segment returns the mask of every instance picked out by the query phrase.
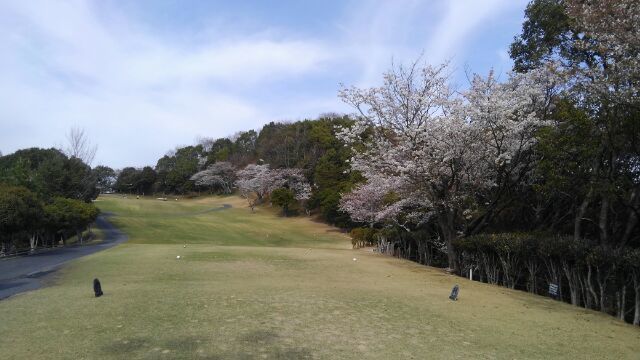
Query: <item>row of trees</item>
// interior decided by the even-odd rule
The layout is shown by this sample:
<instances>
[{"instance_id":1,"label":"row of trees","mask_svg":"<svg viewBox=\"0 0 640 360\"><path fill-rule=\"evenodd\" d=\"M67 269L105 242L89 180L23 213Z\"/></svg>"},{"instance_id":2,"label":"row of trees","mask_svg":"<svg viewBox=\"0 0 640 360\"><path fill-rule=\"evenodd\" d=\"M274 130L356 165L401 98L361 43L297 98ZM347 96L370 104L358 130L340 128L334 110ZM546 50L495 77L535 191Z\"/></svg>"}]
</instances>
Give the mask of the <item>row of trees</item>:
<instances>
[{"instance_id":1,"label":"row of trees","mask_svg":"<svg viewBox=\"0 0 640 360\"><path fill-rule=\"evenodd\" d=\"M99 191L94 170L81 159L75 156L69 156L58 149L46 149L32 148L16 151L15 153L0 157L0 254L4 255L24 249L34 250L39 246L54 246L61 240L64 244L69 237L76 236L82 242L82 232L94 222L98 214L98 210L90 201L97 196ZM71 131L74 140L81 143L71 142L69 149L75 149L77 153L93 156L95 148L86 153L84 149L88 146L82 132L76 129Z\"/></svg>"},{"instance_id":2,"label":"row of trees","mask_svg":"<svg viewBox=\"0 0 640 360\"><path fill-rule=\"evenodd\" d=\"M347 228L352 224L348 215L338 209L341 193L350 190L360 178L358 174L347 171L350 152L336 136L337 128L353 123L348 117L329 114L316 119L289 123L268 123L259 132L253 131L240 132L233 136L219 139L201 138L196 145L178 148L159 159L155 167L134 168L130 167L117 171L100 165L93 170L101 191L116 191L121 193L144 194L230 193L237 189L251 200L252 205L262 202L266 194L276 191L270 202L287 209L297 206L308 212L314 212L330 223ZM304 183L309 185L303 190L292 187ZM245 180L253 174L261 177L252 181ZM250 190L263 185L267 190ZM241 173L244 177L238 178Z\"/></svg>"},{"instance_id":3,"label":"row of trees","mask_svg":"<svg viewBox=\"0 0 640 360\"><path fill-rule=\"evenodd\" d=\"M638 88L640 77L640 6L637 1L533 0L527 8L522 32L510 47L515 69L502 83L491 73L487 76L473 75L469 88L459 92L449 85L447 64L433 67L416 63L409 67L395 66L384 76L383 86L365 89L343 88L339 95L358 112L353 125L343 127L338 136L350 147L350 168L366 180L341 197L340 209L367 228L353 232L355 246L366 245L375 239L380 251L428 264L447 266L451 271L465 276L472 267L480 280L540 293L551 282L563 290L560 298L577 305L602 310L634 323L639 323L638 260L637 253L640 246L640 106Z\"/></svg>"},{"instance_id":4,"label":"row of trees","mask_svg":"<svg viewBox=\"0 0 640 360\"><path fill-rule=\"evenodd\" d=\"M623 320L630 318L633 324L640 325L640 248L622 247L614 248L604 245L591 246L570 236L555 236L544 234L518 233L501 233L499 234L483 234L465 238L456 239L455 245L459 259L462 272L475 274L476 279L493 284L501 284L510 288L518 288L534 293L546 294L550 284L558 286L558 298L563 299L574 305L598 310L609 313ZM635 297L635 301L628 300Z\"/></svg>"}]
</instances>

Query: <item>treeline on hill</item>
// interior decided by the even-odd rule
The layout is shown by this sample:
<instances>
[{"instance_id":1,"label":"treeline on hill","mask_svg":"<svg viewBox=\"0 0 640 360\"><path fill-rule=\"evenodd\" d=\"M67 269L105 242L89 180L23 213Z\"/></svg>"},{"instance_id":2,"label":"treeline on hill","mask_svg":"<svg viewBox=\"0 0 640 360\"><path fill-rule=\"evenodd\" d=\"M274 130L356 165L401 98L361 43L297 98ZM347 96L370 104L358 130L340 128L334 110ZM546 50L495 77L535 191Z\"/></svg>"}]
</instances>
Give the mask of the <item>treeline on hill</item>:
<instances>
[{"instance_id":1,"label":"treeline on hill","mask_svg":"<svg viewBox=\"0 0 640 360\"><path fill-rule=\"evenodd\" d=\"M98 185L107 190L141 195L152 194L228 193L237 189L253 206L268 199L275 205L282 207L286 215L295 212L316 212L327 222L342 227L352 226L349 217L338 209L341 193L349 191L359 179L358 174L347 171L350 152L336 137L337 128L353 123L348 117L329 115L317 119L286 123L269 123L258 132L252 130L239 133L229 138L212 139L208 138L200 139L196 145L178 148L159 159L154 168L148 166L140 169L130 167L120 170L118 174L113 170L105 167L96 167ZM246 169L242 182L238 182L238 176L249 165L254 166ZM283 171L286 169L297 169L298 173ZM309 184L308 189L304 188L304 183ZM274 198L269 197L274 190Z\"/></svg>"},{"instance_id":2,"label":"treeline on hill","mask_svg":"<svg viewBox=\"0 0 640 360\"><path fill-rule=\"evenodd\" d=\"M69 157L57 149L46 149L33 148L16 151L12 154L0 157L0 257L26 249L35 250L37 246L47 247L54 246L74 236L82 243L82 232L94 222L98 214L98 210L91 202L98 194L95 175L90 167L77 157Z\"/></svg>"},{"instance_id":3,"label":"treeline on hill","mask_svg":"<svg viewBox=\"0 0 640 360\"><path fill-rule=\"evenodd\" d=\"M353 150L352 169L361 171L367 180L341 199L341 208L365 226L352 230L354 246L377 245L381 252L436 266L448 267L453 272L477 280L546 295L557 290L557 298L587 308L603 311L639 326L640 322L640 104L639 96L640 68L640 3L633 1L534 0L527 6L522 33L515 38L510 50L515 72L503 83L498 83L493 76L472 78L470 89L455 95L447 85L446 67L396 67L387 74L382 88L369 89L344 88L340 96L362 114L356 125L341 135Z\"/></svg>"}]
</instances>

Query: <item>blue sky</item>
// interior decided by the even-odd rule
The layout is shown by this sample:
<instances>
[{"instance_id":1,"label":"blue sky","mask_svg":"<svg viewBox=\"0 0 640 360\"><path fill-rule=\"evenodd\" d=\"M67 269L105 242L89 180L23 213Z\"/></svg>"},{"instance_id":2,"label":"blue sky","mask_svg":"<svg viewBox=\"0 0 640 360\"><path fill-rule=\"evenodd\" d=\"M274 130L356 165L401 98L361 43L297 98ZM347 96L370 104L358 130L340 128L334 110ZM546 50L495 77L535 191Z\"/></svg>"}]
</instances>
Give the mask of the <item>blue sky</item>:
<instances>
[{"instance_id":1,"label":"blue sky","mask_svg":"<svg viewBox=\"0 0 640 360\"><path fill-rule=\"evenodd\" d=\"M454 82L463 88L466 84L465 69L483 74L492 69L504 73L512 67L506 51L514 36L520 31L526 0L336 1L55 1L0 1L0 151L7 154L21 148L61 146L71 126L83 127L98 150L94 164L104 164L114 167L153 165L163 154L179 145L192 144L198 136L223 137L242 130L257 129L271 121L288 121L314 117L327 112L351 113L337 97L339 85L373 86L379 84L383 72L394 62L409 63L422 54L424 61L436 64L451 58Z\"/></svg>"}]
</instances>

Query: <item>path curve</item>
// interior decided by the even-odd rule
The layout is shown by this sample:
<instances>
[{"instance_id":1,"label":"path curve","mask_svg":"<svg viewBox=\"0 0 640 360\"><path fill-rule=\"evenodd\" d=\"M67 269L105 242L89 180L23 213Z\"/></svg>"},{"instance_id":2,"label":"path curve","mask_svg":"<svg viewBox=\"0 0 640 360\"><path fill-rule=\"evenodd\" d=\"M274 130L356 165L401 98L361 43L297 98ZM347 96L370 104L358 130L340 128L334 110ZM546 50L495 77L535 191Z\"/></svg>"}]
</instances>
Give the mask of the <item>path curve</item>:
<instances>
[{"instance_id":1,"label":"path curve","mask_svg":"<svg viewBox=\"0 0 640 360\"><path fill-rule=\"evenodd\" d=\"M96 226L104 232L104 239L100 243L92 245L78 245L47 250L30 255L6 259L0 259L0 300L4 299L19 293L37 289L42 287L48 275L54 272L67 262L103 250L110 248L127 240L127 236L107 220L112 214L104 212L96 219ZM224 204L220 207L212 208L197 212L171 215L175 217L182 217L191 216L229 209L232 205Z\"/></svg>"},{"instance_id":2,"label":"path curve","mask_svg":"<svg viewBox=\"0 0 640 360\"><path fill-rule=\"evenodd\" d=\"M101 214L96 221L96 226L102 230L104 234L104 239L100 243L92 245L80 245L58 248L40 252L35 254L0 260L0 300L22 292L36 289L42 286L46 277L57 270L64 264L72 260L103 250L110 248L127 240L127 236L108 221L108 214Z\"/></svg>"}]
</instances>

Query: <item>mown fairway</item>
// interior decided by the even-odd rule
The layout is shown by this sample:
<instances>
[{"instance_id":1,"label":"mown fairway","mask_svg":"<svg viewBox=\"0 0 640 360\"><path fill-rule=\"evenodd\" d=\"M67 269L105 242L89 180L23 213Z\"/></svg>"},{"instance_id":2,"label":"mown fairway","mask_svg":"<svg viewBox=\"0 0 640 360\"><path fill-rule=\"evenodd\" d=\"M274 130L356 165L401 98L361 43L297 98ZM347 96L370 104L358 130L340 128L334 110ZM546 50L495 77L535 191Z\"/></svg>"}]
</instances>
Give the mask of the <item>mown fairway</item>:
<instances>
[{"instance_id":1,"label":"mown fairway","mask_svg":"<svg viewBox=\"0 0 640 360\"><path fill-rule=\"evenodd\" d=\"M334 229L303 217L283 219L267 208L252 214L241 199L234 197L171 201L109 197L104 197L97 203L101 209L115 214L112 221L130 236L126 244L77 260L58 273L53 286L0 301L0 358L5 359L161 359L338 358L342 359L445 358L638 358L640 351L640 330L603 314L583 310L545 298L469 281L406 261L380 256L364 250L351 250L349 239ZM100 277L106 296L93 298L91 283L94 277ZM447 298L453 284L461 284L460 300L454 303ZM208 211L224 204L234 206L228 210Z\"/></svg>"}]
</instances>

